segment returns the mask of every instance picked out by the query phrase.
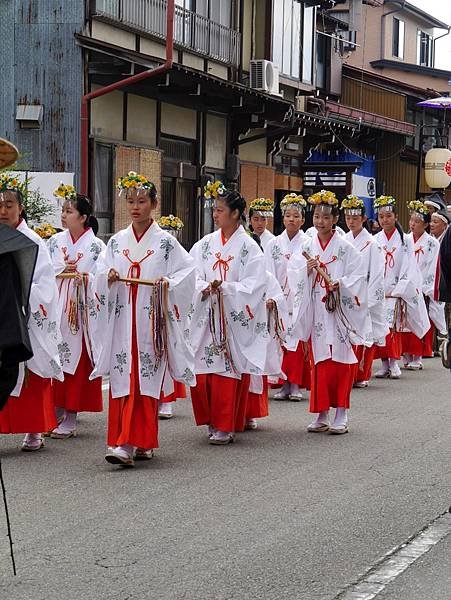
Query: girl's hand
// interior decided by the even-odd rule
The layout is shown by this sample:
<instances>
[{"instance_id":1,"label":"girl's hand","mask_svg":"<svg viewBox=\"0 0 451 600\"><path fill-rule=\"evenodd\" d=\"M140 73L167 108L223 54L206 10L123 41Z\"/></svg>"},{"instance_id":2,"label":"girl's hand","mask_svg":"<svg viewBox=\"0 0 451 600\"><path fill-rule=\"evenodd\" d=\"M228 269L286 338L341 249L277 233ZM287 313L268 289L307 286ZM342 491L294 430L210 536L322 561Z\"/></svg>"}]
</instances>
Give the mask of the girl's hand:
<instances>
[{"instance_id":1,"label":"girl's hand","mask_svg":"<svg viewBox=\"0 0 451 600\"><path fill-rule=\"evenodd\" d=\"M111 286L114 282L118 281L118 280L120 276L118 272L114 269L110 269L109 273L108 274L108 285Z\"/></svg>"},{"instance_id":2,"label":"girl's hand","mask_svg":"<svg viewBox=\"0 0 451 600\"><path fill-rule=\"evenodd\" d=\"M320 265L319 264L317 260L317 259L312 258L308 260L307 261L307 271L309 275L310 275L314 268Z\"/></svg>"},{"instance_id":3,"label":"girl's hand","mask_svg":"<svg viewBox=\"0 0 451 600\"><path fill-rule=\"evenodd\" d=\"M333 282L332 285L329 286L329 290L331 291L335 291L339 289L339 282Z\"/></svg>"},{"instance_id":4,"label":"girl's hand","mask_svg":"<svg viewBox=\"0 0 451 600\"><path fill-rule=\"evenodd\" d=\"M266 301L266 305L267 309L271 310L274 309L275 305L275 301L271 299L270 299Z\"/></svg>"}]
</instances>

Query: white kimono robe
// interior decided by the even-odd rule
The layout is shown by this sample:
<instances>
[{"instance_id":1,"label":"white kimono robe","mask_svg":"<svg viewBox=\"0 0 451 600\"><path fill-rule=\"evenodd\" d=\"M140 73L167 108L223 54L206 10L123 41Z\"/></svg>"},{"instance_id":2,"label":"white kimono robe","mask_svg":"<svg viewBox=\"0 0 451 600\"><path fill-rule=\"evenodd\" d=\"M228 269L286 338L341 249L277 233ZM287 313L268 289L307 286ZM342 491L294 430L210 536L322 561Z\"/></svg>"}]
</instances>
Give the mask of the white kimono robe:
<instances>
[{"instance_id":1,"label":"white kimono robe","mask_svg":"<svg viewBox=\"0 0 451 600\"><path fill-rule=\"evenodd\" d=\"M288 310L284 294L279 283L271 272L267 270L266 273L267 278L266 301L271 300L275 302L277 309L267 310L267 326L269 335L264 372L268 375L271 383L277 383L281 378L285 380L285 376L282 371L283 353L282 345L285 343L286 332L289 320ZM250 375L250 383L249 392L260 394L264 392L263 378L261 375Z\"/></svg>"},{"instance_id":2,"label":"white kimono robe","mask_svg":"<svg viewBox=\"0 0 451 600\"><path fill-rule=\"evenodd\" d=\"M288 285L287 270L290 259L294 256L301 256L304 243L308 239L301 229L290 241L286 231L273 239L269 244L265 254L266 267L275 277L279 283L284 293L289 313L293 311L293 296Z\"/></svg>"},{"instance_id":3,"label":"white kimono robe","mask_svg":"<svg viewBox=\"0 0 451 600\"><path fill-rule=\"evenodd\" d=\"M104 243L94 235L93 231L89 227L75 243L68 229L58 233L48 240L47 244L53 264L55 276L60 274L67 265L67 261L75 261L78 273L89 273L89 278L87 292L87 323L83 320L82 315L83 306L80 307L79 316L80 327L77 333L72 333L68 324L67 303L76 290L74 281L70 279L56 280L59 291L58 307L60 316L61 332L63 340L59 348L64 373L75 374L81 355L83 337L90 360L94 362L95 353L93 346L95 339L91 332L89 323L92 317L96 317L96 300L92 293L92 286L97 259L106 247Z\"/></svg>"},{"instance_id":4,"label":"white kimono robe","mask_svg":"<svg viewBox=\"0 0 451 600\"><path fill-rule=\"evenodd\" d=\"M113 268L122 276L131 276L149 280L153 280L163 277L168 281L168 356L158 363L153 344L151 325L152 325L152 286L138 285L135 316L137 337L140 393L159 399L166 370L173 379L191 386L195 384L193 354L183 330L186 315L189 309L195 285L195 266L193 260L173 236L163 231L155 221L138 241L131 225L111 237L105 250L98 259L94 288L97 301L97 315L94 328L95 334L102 344L100 355L90 379L110 373L110 386L113 399L130 394L130 384L132 341L132 307L131 288L122 282L114 282L109 289L107 279L109 271Z\"/></svg>"},{"instance_id":5,"label":"white kimono robe","mask_svg":"<svg viewBox=\"0 0 451 600\"><path fill-rule=\"evenodd\" d=\"M413 243L414 249L415 257L422 276L422 289L423 293L429 300L428 312L431 320L434 324L439 332L446 335L447 329L444 310L445 306L443 302L435 301L435 294L439 284L439 271L438 267L440 244L438 240L424 231L422 236L415 242L412 234L407 234Z\"/></svg>"},{"instance_id":6,"label":"white kimono robe","mask_svg":"<svg viewBox=\"0 0 451 600\"><path fill-rule=\"evenodd\" d=\"M265 252L267 248L269 243L275 238L274 234L269 231L266 228L260 237L260 241L263 249Z\"/></svg>"},{"instance_id":7,"label":"white kimono robe","mask_svg":"<svg viewBox=\"0 0 451 600\"><path fill-rule=\"evenodd\" d=\"M298 340L308 341L311 337L313 354L315 364L329 359L346 364L353 364L357 362L352 346L357 345L370 346L373 342L371 326L367 306L367 276L361 255L349 242L335 233L324 250L317 235L306 241L304 248L311 256L319 261L321 266L329 275L334 282L339 282L341 301L341 308L347 321L343 323L337 312L330 313L326 311L324 300L326 292L324 280L313 270L309 276L307 270L307 261L302 255L293 257L288 264L288 282L294 294L292 322L287 340L288 349L296 348Z\"/></svg>"},{"instance_id":8,"label":"white kimono robe","mask_svg":"<svg viewBox=\"0 0 451 600\"><path fill-rule=\"evenodd\" d=\"M192 247L190 254L194 257L197 269L197 279L193 313L191 317L190 333L193 347L195 351L195 370L197 374L214 373L238 379L245 373L258 374L265 374L266 350L269 339L267 328L266 305L266 274L264 256L257 244L240 226L225 244L222 243L222 231L218 230L205 236ZM219 336L218 304L214 296L203 301L201 292L214 280L222 280L221 290L223 299L229 351L233 364L230 363L227 353L222 351L215 345L210 328L210 301L214 303L216 316L215 321L216 330Z\"/></svg>"},{"instance_id":9,"label":"white kimono robe","mask_svg":"<svg viewBox=\"0 0 451 600\"><path fill-rule=\"evenodd\" d=\"M16 229L39 245L36 264L31 287L29 302L30 317L28 323L29 336L34 356L26 362L27 368L35 374L43 378L53 378L60 381L64 380L58 349L61 338L57 305L58 301L58 293L53 268L45 242L22 220ZM24 363L20 363L18 380L16 386L11 395L18 397L21 391L24 379Z\"/></svg>"},{"instance_id":10,"label":"white kimono robe","mask_svg":"<svg viewBox=\"0 0 451 600\"><path fill-rule=\"evenodd\" d=\"M422 278L414 254L412 240L405 234L403 244L399 233L396 229L389 240L383 230L375 236L376 241L382 248L385 255L384 284L386 301L385 305L386 321L390 329L394 328L396 298L402 298L406 303L407 308L405 331L411 331L421 339L429 331L430 324L422 292ZM396 323L398 329L401 323Z\"/></svg>"},{"instance_id":11,"label":"white kimono robe","mask_svg":"<svg viewBox=\"0 0 451 600\"><path fill-rule=\"evenodd\" d=\"M381 248L370 233L364 227L361 232L355 237L351 231L345 234L345 239L348 241L359 251L363 261L366 274L368 302L368 309L372 325L373 341L374 345L384 346L386 336L389 332L389 328L385 316L384 270L385 262L384 254Z\"/></svg>"}]
</instances>

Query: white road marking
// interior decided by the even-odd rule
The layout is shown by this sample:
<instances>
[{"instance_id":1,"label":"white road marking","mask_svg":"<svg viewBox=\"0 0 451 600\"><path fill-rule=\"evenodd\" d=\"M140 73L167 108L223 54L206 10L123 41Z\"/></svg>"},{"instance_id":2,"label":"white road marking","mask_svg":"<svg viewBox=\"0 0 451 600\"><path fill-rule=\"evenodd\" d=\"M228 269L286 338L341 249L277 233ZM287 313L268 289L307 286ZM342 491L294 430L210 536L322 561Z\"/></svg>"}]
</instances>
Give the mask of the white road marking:
<instances>
[{"instance_id":1,"label":"white road marking","mask_svg":"<svg viewBox=\"0 0 451 600\"><path fill-rule=\"evenodd\" d=\"M394 548L363 574L356 582L336 596L336 600L373 600L391 583L417 560L431 550L434 546L451 533L451 513L447 511L401 545Z\"/></svg>"}]
</instances>

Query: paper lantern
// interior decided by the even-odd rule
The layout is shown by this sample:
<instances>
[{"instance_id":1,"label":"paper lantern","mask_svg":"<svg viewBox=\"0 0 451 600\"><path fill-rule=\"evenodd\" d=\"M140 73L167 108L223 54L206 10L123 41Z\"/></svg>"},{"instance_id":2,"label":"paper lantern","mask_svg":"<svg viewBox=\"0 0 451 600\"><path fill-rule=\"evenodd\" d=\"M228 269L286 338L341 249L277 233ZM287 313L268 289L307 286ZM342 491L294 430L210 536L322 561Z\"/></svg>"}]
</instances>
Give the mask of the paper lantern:
<instances>
[{"instance_id":1,"label":"paper lantern","mask_svg":"<svg viewBox=\"0 0 451 600\"><path fill-rule=\"evenodd\" d=\"M445 170L445 166L451 158L451 151L446 148L433 148L426 153L425 160L425 174L426 182L431 189L443 189L448 187L451 182L451 177Z\"/></svg>"},{"instance_id":2,"label":"paper lantern","mask_svg":"<svg viewBox=\"0 0 451 600\"><path fill-rule=\"evenodd\" d=\"M451 178L451 158L449 158L446 163L445 166L445 171Z\"/></svg>"}]
</instances>

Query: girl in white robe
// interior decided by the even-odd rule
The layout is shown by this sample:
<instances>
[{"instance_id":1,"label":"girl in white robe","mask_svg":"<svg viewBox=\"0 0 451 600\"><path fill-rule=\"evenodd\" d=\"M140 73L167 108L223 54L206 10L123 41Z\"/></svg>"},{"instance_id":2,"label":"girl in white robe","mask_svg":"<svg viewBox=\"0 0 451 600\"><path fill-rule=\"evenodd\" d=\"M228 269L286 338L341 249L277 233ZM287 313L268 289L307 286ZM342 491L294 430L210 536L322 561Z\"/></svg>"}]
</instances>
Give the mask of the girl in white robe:
<instances>
[{"instance_id":1,"label":"girl in white robe","mask_svg":"<svg viewBox=\"0 0 451 600\"><path fill-rule=\"evenodd\" d=\"M119 180L118 187L126 192L125 201L131 224L111 237L105 251L98 260L94 289L97 300L96 334L103 344L92 377L110 374L110 387L107 462L124 466L132 466L135 460L147 460L153 456L153 449L158 447L158 405L166 372L175 380L190 385L195 384L193 356L183 330L183 324L191 302L195 281L195 267L192 259L174 237L162 230L152 217L158 201L155 187L145 176L131 172ZM155 285L139 284L142 280L153 281ZM135 281L126 283L119 279L126 277Z\"/></svg>"},{"instance_id":2,"label":"girl in white robe","mask_svg":"<svg viewBox=\"0 0 451 600\"><path fill-rule=\"evenodd\" d=\"M241 224L244 218L245 202L238 192L225 192L215 200L213 216L217 230L198 241L189 252L194 257L197 269L197 281L191 318L190 335L195 353L197 386L191 390L193 409L196 425L209 425L209 443L217 445L224 445L233 442L234 432L244 429L246 398L249 386L249 374L264 374L268 336L265 305L266 283L264 256L257 244L246 232Z\"/></svg>"},{"instance_id":3,"label":"girl in white robe","mask_svg":"<svg viewBox=\"0 0 451 600\"><path fill-rule=\"evenodd\" d=\"M95 236L92 226L97 227L97 221L92 215L92 205L86 197L77 193L73 187L61 185L54 194L64 198L61 219L64 231L56 234L49 239L47 244L53 264L59 292L58 306L61 317L60 325L63 340L60 349L65 381L54 385L54 399L59 426L51 432L51 438L66 439L76 435L76 421L78 412L101 412L103 408L101 377L90 382L89 377L93 369L95 340L90 327L91 315L95 313L96 300L92 293L92 284L98 257L105 250L105 244ZM63 274L74 278L57 278Z\"/></svg>"},{"instance_id":4,"label":"girl in white robe","mask_svg":"<svg viewBox=\"0 0 451 600\"><path fill-rule=\"evenodd\" d=\"M21 192L16 179L6 174L0 177L0 222L16 229L36 243L39 248L29 298L29 316L28 327L33 356L25 365L21 362L17 383L5 407L0 413L0 433L26 433L22 446L22 451L35 451L41 449L44 445L42 433L56 427L56 421L51 388L51 378L63 381L63 376L58 349L58 345L61 341L57 303L58 294L51 260L44 241L33 231L28 226L21 216L23 208Z\"/></svg>"},{"instance_id":5,"label":"girl in white robe","mask_svg":"<svg viewBox=\"0 0 451 600\"><path fill-rule=\"evenodd\" d=\"M287 268L292 257L301 255L303 245L307 239L301 228L305 220L305 212L306 202L301 195L292 193L285 196L280 205L283 216L285 228L284 232L271 241L265 253L267 269L276 277L285 295L290 315L293 309L293 293L288 283ZM278 400L289 399L293 401L299 401L303 399L301 388L310 389L310 364L305 346L300 340L294 351L286 351L281 371L286 375L286 380L280 390L273 397Z\"/></svg>"},{"instance_id":6,"label":"girl in white robe","mask_svg":"<svg viewBox=\"0 0 451 600\"><path fill-rule=\"evenodd\" d=\"M355 376L354 387L363 388L368 387L371 374L376 346L385 345L385 339L389 329L385 319L384 272L384 253L373 237L364 226L366 221L364 201L356 196L347 196L343 201L341 207L344 213L349 232L345 235L345 239L351 243L361 255L366 275L368 302L368 309L372 327L373 344L369 346L360 345L356 346L355 351L359 363Z\"/></svg>"},{"instance_id":7,"label":"girl in white robe","mask_svg":"<svg viewBox=\"0 0 451 600\"><path fill-rule=\"evenodd\" d=\"M268 219L273 217L274 203L270 198L257 198L250 203L249 210L249 229L253 232L258 235L263 250L266 251L267 246L275 236L267 229Z\"/></svg>"},{"instance_id":8,"label":"girl in white robe","mask_svg":"<svg viewBox=\"0 0 451 600\"><path fill-rule=\"evenodd\" d=\"M313 367L310 400L310 412L318 414L316 420L308 426L309 433L328 432L335 434L348 433L348 412L350 405L350 395L353 384L355 367L357 361L353 347L357 345L372 345L371 323L368 318L366 287L366 274L360 253L347 241L332 229L338 218L338 201L332 192L322 191L309 198L309 202L314 205L313 221L317 232L313 238L307 238L304 248L310 258L295 255L288 264L288 281L294 297L292 323L287 342L288 347L297 345L298 340L311 341ZM334 422L330 424L329 412L332 407L336 408ZM316 267L320 268L328 280L316 271Z\"/></svg>"},{"instance_id":9,"label":"girl in white robe","mask_svg":"<svg viewBox=\"0 0 451 600\"><path fill-rule=\"evenodd\" d=\"M429 328L429 320L422 292L422 284L421 275L414 254L412 241L404 233L397 220L396 207L396 200L390 196L381 196L375 200L374 207L377 212L382 231L375 236L377 243L382 247L385 257L384 279L385 295L386 301L385 305L386 321L391 331L386 338L386 346L376 348L375 358L382 358L382 367L375 375L380 378L389 377L395 379L400 379L401 373L398 363L401 355L401 331L406 328L421 338L425 335Z\"/></svg>"},{"instance_id":10,"label":"girl in white robe","mask_svg":"<svg viewBox=\"0 0 451 600\"><path fill-rule=\"evenodd\" d=\"M437 301L439 280L439 255L440 245L438 241L426 232L426 228L431 219L428 207L420 201L411 201L408 206L410 213L410 220L409 224L411 232L406 237L412 241L416 260L422 279L422 291L428 306L428 311L431 323L430 328L422 340L410 332L402 332L402 349L405 367L409 370L418 370L422 368L422 356L429 357L433 356L434 325L442 335L446 335L447 329L445 319L444 303Z\"/></svg>"}]
</instances>

